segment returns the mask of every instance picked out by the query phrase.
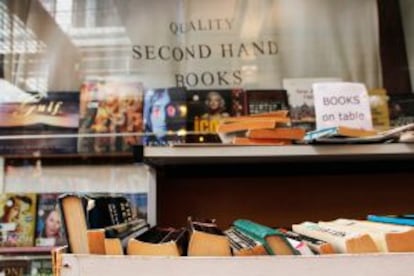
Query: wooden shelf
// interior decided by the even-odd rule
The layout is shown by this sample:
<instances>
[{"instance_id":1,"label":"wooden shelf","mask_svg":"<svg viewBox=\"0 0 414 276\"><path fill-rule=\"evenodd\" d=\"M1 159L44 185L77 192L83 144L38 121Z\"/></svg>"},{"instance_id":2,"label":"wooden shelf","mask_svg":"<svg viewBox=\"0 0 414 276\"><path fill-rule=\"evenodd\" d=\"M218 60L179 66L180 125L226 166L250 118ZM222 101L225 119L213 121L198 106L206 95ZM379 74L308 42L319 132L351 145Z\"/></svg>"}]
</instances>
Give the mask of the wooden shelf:
<instances>
[{"instance_id":1,"label":"wooden shelf","mask_svg":"<svg viewBox=\"0 0 414 276\"><path fill-rule=\"evenodd\" d=\"M214 145L180 145L168 147L144 147L144 162L155 165L184 164L204 164L233 163L274 162L309 161L307 162L320 161L385 160L410 160L414 159L414 144L394 143L396 144L364 144L342 145L302 145L280 146L252 146Z\"/></svg>"}]
</instances>

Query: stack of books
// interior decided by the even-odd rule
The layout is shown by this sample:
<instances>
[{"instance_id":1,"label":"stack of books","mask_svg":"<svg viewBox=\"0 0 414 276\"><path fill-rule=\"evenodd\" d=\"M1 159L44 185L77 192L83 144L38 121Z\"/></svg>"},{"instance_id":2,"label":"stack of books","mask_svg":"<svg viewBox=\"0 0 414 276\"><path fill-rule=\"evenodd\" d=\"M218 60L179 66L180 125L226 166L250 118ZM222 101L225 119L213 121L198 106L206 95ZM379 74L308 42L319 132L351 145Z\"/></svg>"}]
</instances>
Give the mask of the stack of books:
<instances>
[{"instance_id":1,"label":"stack of books","mask_svg":"<svg viewBox=\"0 0 414 276\"><path fill-rule=\"evenodd\" d=\"M218 126L217 131L223 143L241 145L289 145L299 140L302 140L305 134L305 129L297 127L291 127L290 125L291 121L287 110L280 110L282 111L277 111L233 118L223 118Z\"/></svg>"}]
</instances>

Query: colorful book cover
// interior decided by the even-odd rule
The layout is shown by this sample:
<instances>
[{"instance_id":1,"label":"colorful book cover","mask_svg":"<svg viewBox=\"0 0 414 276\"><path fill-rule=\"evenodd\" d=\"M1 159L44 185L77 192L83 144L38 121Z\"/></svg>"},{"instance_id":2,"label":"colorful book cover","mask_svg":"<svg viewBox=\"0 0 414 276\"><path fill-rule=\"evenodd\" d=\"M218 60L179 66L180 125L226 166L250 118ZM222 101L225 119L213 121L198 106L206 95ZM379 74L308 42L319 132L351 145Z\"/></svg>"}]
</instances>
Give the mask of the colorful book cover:
<instances>
[{"instance_id":1,"label":"colorful book cover","mask_svg":"<svg viewBox=\"0 0 414 276\"><path fill-rule=\"evenodd\" d=\"M0 140L0 153L5 154L25 154L36 151L43 153L76 153L76 149L79 120L79 92L66 91L57 91L44 94L30 92L26 92L31 95L23 102L0 103L0 133L3 137L9 135L12 139ZM69 137L53 137L53 135L66 135ZM23 140L24 136L33 136L33 138ZM51 135L50 139L44 136Z\"/></svg>"},{"instance_id":2,"label":"colorful book cover","mask_svg":"<svg viewBox=\"0 0 414 276\"><path fill-rule=\"evenodd\" d=\"M226 117L234 117L247 114L246 107L246 102L245 91L238 89L230 89L226 90L191 90L187 91L187 100L188 112L187 127L188 133L186 137L186 143L220 143L221 141L216 132L217 127L221 118Z\"/></svg>"},{"instance_id":3,"label":"colorful book cover","mask_svg":"<svg viewBox=\"0 0 414 276\"><path fill-rule=\"evenodd\" d=\"M146 220L147 220L148 206L148 194L146 193L126 193L122 195L125 196L130 203L133 214L132 215L133 218L142 218Z\"/></svg>"},{"instance_id":4,"label":"colorful book cover","mask_svg":"<svg viewBox=\"0 0 414 276\"><path fill-rule=\"evenodd\" d=\"M282 89L275 89L271 90L249 90L246 92L247 100L248 114L252 115L253 114L257 114L275 111L282 110L288 110L288 99L286 90Z\"/></svg>"},{"instance_id":5,"label":"colorful book cover","mask_svg":"<svg viewBox=\"0 0 414 276\"><path fill-rule=\"evenodd\" d=\"M313 83L326 82L337 82L342 80L338 78L287 78L283 80L283 88L287 90L290 114L292 121L292 126L297 126L305 128L307 130L311 130L315 129L316 125L314 102L313 92L312 87Z\"/></svg>"},{"instance_id":6,"label":"colorful book cover","mask_svg":"<svg viewBox=\"0 0 414 276\"><path fill-rule=\"evenodd\" d=\"M82 84L80 91L80 117L79 130L80 136L78 140L78 151L84 153L119 152L130 151L132 146L142 143L141 137L143 129L142 109L143 107L143 88L142 83L130 81L89 81ZM127 135L132 132L136 135Z\"/></svg>"},{"instance_id":7,"label":"colorful book cover","mask_svg":"<svg viewBox=\"0 0 414 276\"><path fill-rule=\"evenodd\" d=\"M183 143L185 134L187 114L186 97L186 90L183 88L173 88L149 89L145 91L144 100L144 131L145 133L143 145L167 145L173 143Z\"/></svg>"},{"instance_id":8,"label":"colorful book cover","mask_svg":"<svg viewBox=\"0 0 414 276\"><path fill-rule=\"evenodd\" d=\"M412 123L414 123L414 94L410 94L398 95L389 95L389 101L390 123L391 127L396 127Z\"/></svg>"},{"instance_id":9,"label":"colorful book cover","mask_svg":"<svg viewBox=\"0 0 414 276\"><path fill-rule=\"evenodd\" d=\"M58 201L59 193L44 193L38 194L37 201L37 218L36 225L35 246L61 246L67 244L65 232L64 233L63 219L59 208Z\"/></svg>"},{"instance_id":10,"label":"colorful book cover","mask_svg":"<svg viewBox=\"0 0 414 276\"><path fill-rule=\"evenodd\" d=\"M405 215L369 215L367 216L367 220L375 222L386 223L402 225L414 226L414 214L407 214Z\"/></svg>"},{"instance_id":11,"label":"colorful book cover","mask_svg":"<svg viewBox=\"0 0 414 276\"><path fill-rule=\"evenodd\" d=\"M6 247L27 246L29 247L34 245L36 210L36 194L32 193L20 194L6 193L0 195L0 246Z\"/></svg>"}]
</instances>

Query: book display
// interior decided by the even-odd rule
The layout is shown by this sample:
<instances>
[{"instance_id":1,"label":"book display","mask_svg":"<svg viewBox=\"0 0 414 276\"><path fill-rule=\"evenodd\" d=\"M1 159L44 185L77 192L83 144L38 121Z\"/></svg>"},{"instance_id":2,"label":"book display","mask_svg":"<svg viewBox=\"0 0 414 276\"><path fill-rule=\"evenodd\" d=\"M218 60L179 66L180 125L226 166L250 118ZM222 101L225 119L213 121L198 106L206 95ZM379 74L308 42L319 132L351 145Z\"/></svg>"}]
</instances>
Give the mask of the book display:
<instances>
[{"instance_id":1,"label":"book display","mask_svg":"<svg viewBox=\"0 0 414 276\"><path fill-rule=\"evenodd\" d=\"M372 0L316 1L296 0L240 1L50 0L16 1L0 1L0 195L0 274L9 275L181 275L255 275L366 276L411 275L414 268L414 232L411 179L414 175L414 47L413 6L405 0L385 1Z\"/></svg>"}]
</instances>

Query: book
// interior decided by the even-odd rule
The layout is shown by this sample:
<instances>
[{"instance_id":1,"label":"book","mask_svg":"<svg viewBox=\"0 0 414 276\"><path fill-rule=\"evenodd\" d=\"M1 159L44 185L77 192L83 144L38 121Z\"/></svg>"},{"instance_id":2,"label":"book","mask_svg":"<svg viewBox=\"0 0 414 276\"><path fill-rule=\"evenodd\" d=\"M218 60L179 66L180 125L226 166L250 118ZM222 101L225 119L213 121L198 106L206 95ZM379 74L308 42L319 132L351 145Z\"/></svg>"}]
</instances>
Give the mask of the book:
<instances>
[{"instance_id":1,"label":"book","mask_svg":"<svg viewBox=\"0 0 414 276\"><path fill-rule=\"evenodd\" d=\"M302 140L304 137L305 133L305 129L301 128L291 127L292 128L282 127L276 127L278 128L268 129L249 129L246 134L246 137L250 138L259 139L279 139L298 140Z\"/></svg>"},{"instance_id":2,"label":"book","mask_svg":"<svg viewBox=\"0 0 414 276\"><path fill-rule=\"evenodd\" d=\"M133 221L117 225L110 226L105 228L95 229L91 229L87 230L88 242L89 246L90 254L111 255L124 255L127 250L128 244L130 240L136 238L136 237L149 229L149 225L144 219L138 219Z\"/></svg>"},{"instance_id":3,"label":"book","mask_svg":"<svg viewBox=\"0 0 414 276\"><path fill-rule=\"evenodd\" d=\"M358 137L356 138L373 136L378 134L378 132L374 130L368 130L362 129L343 126L337 126L335 127L331 127L319 129L307 132L304 138L305 142L306 141L320 140L321 138L338 137Z\"/></svg>"},{"instance_id":4,"label":"book","mask_svg":"<svg viewBox=\"0 0 414 276\"><path fill-rule=\"evenodd\" d=\"M401 136L405 133L414 130L414 123L409 124L393 128L385 131L379 132L374 131L371 135L371 130L363 130L350 128L351 133L344 133L340 135L334 133L338 133L338 128L336 127L317 130L309 132L305 134L304 141L314 143L388 143L392 142L399 141Z\"/></svg>"},{"instance_id":5,"label":"book","mask_svg":"<svg viewBox=\"0 0 414 276\"><path fill-rule=\"evenodd\" d=\"M304 128L307 132L315 129L316 125L315 112L313 92L312 86L314 83L327 82L337 82L342 80L339 78L284 78L283 81L283 88L287 91L290 114L292 121L292 126Z\"/></svg>"},{"instance_id":6,"label":"book","mask_svg":"<svg viewBox=\"0 0 414 276\"><path fill-rule=\"evenodd\" d=\"M231 256L231 250L230 241L224 233L218 226L215 222L215 220L193 220L192 218L188 218L189 240L187 255L190 256Z\"/></svg>"},{"instance_id":7,"label":"book","mask_svg":"<svg viewBox=\"0 0 414 276\"><path fill-rule=\"evenodd\" d=\"M132 215L133 218L142 218L146 220L148 219L148 193L139 193L133 192L135 193L130 192L132 193L122 193L121 195L127 199L131 205Z\"/></svg>"},{"instance_id":8,"label":"book","mask_svg":"<svg viewBox=\"0 0 414 276\"><path fill-rule=\"evenodd\" d=\"M187 90L187 108L188 112L187 121L187 128L186 143L219 143L221 142L217 134L217 127L221 118L235 117L247 114L246 107L245 91L238 89L217 89L213 90Z\"/></svg>"},{"instance_id":9,"label":"book","mask_svg":"<svg viewBox=\"0 0 414 276\"><path fill-rule=\"evenodd\" d=\"M279 146L290 145L292 144L292 140L288 139L262 139L252 138L246 137L234 136L231 142L231 144L238 145L266 145Z\"/></svg>"},{"instance_id":10,"label":"book","mask_svg":"<svg viewBox=\"0 0 414 276\"><path fill-rule=\"evenodd\" d=\"M178 229L170 227L166 228L157 226L151 228L135 238L128 241L127 250L127 255L144 255L167 256L180 256L185 255L188 243L188 233L186 228L180 228Z\"/></svg>"},{"instance_id":11,"label":"book","mask_svg":"<svg viewBox=\"0 0 414 276\"><path fill-rule=\"evenodd\" d=\"M260 89L256 90L246 90L247 114L251 115L256 114L266 113L281 110L288 110L289 106L288 102L287 91L283 89L271 89L263 90Z\"/></svg>"},{"instance_id":12,"label":"book","mask_svg":"<svg viewBox=\"0 0 414 276\"><path fill-rule=\"evenodd\" d=\"M135 239L136 237L149 230L150 226L145 219L138 218L131 221L124 223L107 227L104 230L105 241L109 240L113 240L112 243L114 244L117 242L114 240L118 240L123 252L127 251L128 244L131 239ZM108 247L106 244L106 251L108 251Z\"/></svg>"},{"instance_id":13,"label":"book","mask_svg":"<svg viewBox=\"0 0 414 276\"><path fill-rule=\"evenodd\" d=\"M370 105L373 124L374 129L381 131L389 130L390 126L390 120L389 103L389 98L385 89L381 89L372 89L368 91Z\"/></svg>"},{"instance_id":14,"label":"book","mask_svg":"<svg viewBox=\"0 0 414 276\"><path fill-rule=\"evenodd\" d=\"M144 108L143 112L144 120L144 129L145 135L143 138L143 145L167 145L173 143L181 143L185 142L185 136L187 115L186 94L185 88L172 87L170 88L150 89L144 90Z\"/></svg>"},{"instance_id":15,"label":"book","mask_svg":"<svg viewBox=\"0 0 414 276\"><path fill-rule=\"evenodd\" d=\"M3 247L16 247L14 246L23 247L21 246L30 247L34 245L35 233L36 211L36 194L32 193L4 193L0 195L0 246Z\"/></svg>"},{"instance_id":16,"label":"book","mask_svg":"<svg viewBox=\"0 0 414 276\"><path fill-rule=\"evenodd\" d=\"M367 216L367 220L369 221L376 222L394 224L401 225L414 226L414 215L407 214L403 215L377 215L371 214Z\"/></svg>"},{"instance_id":17,"label":"book","mask_svg":"<svg viewBox=\"0 0 414 276\"><path fill-rule=\"evenodd\" d=\"M301 223L292 225L292 230L302 235L308 236L317 239L322 240L331 244L337 253L368 253L379 252L378 248L373 240L370 235L366 234L362 234L357 232L349 231L338 230L334 228L320 225L313 222L306 221Z\"/></svg>"},{"instance_id":18,"label":"book","mask_svg":"<svg viewBox=\"0 0 414 276\"><path fill-rule=\"evenodd\" d=\"M292 246L283 234L283 233L275 229L269 227L249 220L243 219L238 219L233 222L233 226L238 230L256 240L263 243L269 255L294 255L299 254Z\"/></svg>"},{"instance_id":19,"label":"book","mask_svg":"<svg viewBox=\"0 0 414 276\"><path fill-rule=\"evenodd\" d=\"M143 108L143 99L144 91L142 82L121 80L116 81L96 80L92 80L83 82L80 89L80 108L79 131L80 136L78 140L78 152L86 153L115 152L120 152L131 151L133 145L142 143L141 137L143 130L143 120L142 116Z\"/></svg>"},{"instance_id":20,"label":"book","mask_svg":"<svg viewBox=\"0 0 414 276\"><path fill-rule=\"evenodd\" d=\"M64 230L62 214L61 213L58 202L59 193L41 193L37 195L37 208L36 225L35 246L62 246L67 244L65 230Z\"/></svg>"},{"instance_id":21,"label":"book","mask_svg":"<svg viewBox=\"0 0 414 276\"><path fill-rule=\"evenodd\" d=\"M102 254L119 255L123 255L127 248L129 240L134 238L149 229L149 224L143 218L138 218L131 221L119 224L108 226L104 228L92 229L87 230L88 241L90 254Z\"/></svg>"},{"instance_id":22,"label":"book","mask_svg":"<svg viewBox=\"0 0 414 276\"><path fill-rule=\"evenodd\" d=\"M386 226L381 223L376 223L362 220L340 219L335 220L326 222L319 222L319 225L331 227L340 230L351 231L364 234L369 234L381 252L414 252L414 228L403 226Z\"/></svg>"},{"instance_id":23,"label":"book","mask_svg":"<svg viewBox=\"0 0 414 276\"><path fill-rule=\"evenodd\" d=\"M411 93L400 95L389 95L389 99L388 103L390 120L390 127L394 128L396 127L414 123L414 95Z\"/></svg>"},{"instance_id":24,"label":"book","mask_svg":"<svg viewBox=\"0 0 414 276\"><path fill-rule=\"evenodd\" d=\"M128 199L124 194L96 194L86 194L82 195L83 199L85 202L85 210L87 219L88 229L104 228L109 226L116 225L124 223L131 221L135 219L134 214L136 214L133 210L132 205Z\"/></svg>"},{"instance_id":25,"label":"book","mask_svg":"<svg viewBox=\"0 0 414 276\"><path fill-rule=\"evenodd\" d=\"M263 244L258 241L239 231L235 227L231 227L223 232L228 237L232 251L233 256L241 256L262 255L268 255L267 251Z\"/></svg>"},{"instance_id":26,"label":"book","mask_svg":"<svg viewBox=\"0 0 414 276\"><path fill-rule=\"evenodd\" d=\"M45 255L47 256L31 256L30 259L30 274L28 275L37 276L52 276L53 272L52 259L50 255Z\"/></svg>"},{"instance_id":27,"label":"book","mask_svg":"<svg viewBox=\"0 0 414 276\"><path fill-rule=\"evenodd\" d=\"M87 233L88 229L88 225L87 220L85 209L87 205L85 198L80 195L72 194L62 194L58 200L61 211L62 211L64 226L66 230L66 238L68 242L68 251L72 253L79 254L86 254L90 253Z\"/></svg>"},{"instance_id":28,"label":"book","mask_svg":"<svg viewBox=\"0 0 414 276\"><path fill-rule=\"evenodd\" d=\"M31 260L28 258L24 258L20 257L20 258L5 257L0 259L0 275L11 276L22 276L31 275Z\"/></svg>"},{"instance_id":29,"label":"book","mask_svg":"<svg viewBox=\"0 0 414 276\"><path fill-rule=\"evenodd\" d=\"M29 152L39 152L45 154L77 153L77 136L79 124L79 93L76 91L50 91L45 93L33 92L26 92L28 98L22 102L9 102L0 104L0 135L13 138L0 140L0 154L26 154ZM49 135L66 135L69 137L45 138Z\"/></svg>"},{"instance_id":30,"label":"book","mask_svg":"<svg viewBox=\"0 0 414 276\"><path fill-rule=\"evenodd\" d=\"M218 125L217 130L218 133L227 133L245 131L255 129L268 129L275 128L279 124L285 124L290 123L290 119L286 117L254 117L250 118L245 118L241 120L233 121L223 121Z\"/></svg>"},{"instance_id":31,"label":"book","mask_svg":"<svg viewBox=\"0 0 414 276\"><path fill-rule=\"evenodd\" d=\"M332 245L328 242L313 238L308 236L302 235L293 231L288 230L283 228L278 228L278 230L282 232L287 238L291 240L295 240L306 243L309 248L316 254L331 254L336 253Z\"/></svg>"}]
</instances>

